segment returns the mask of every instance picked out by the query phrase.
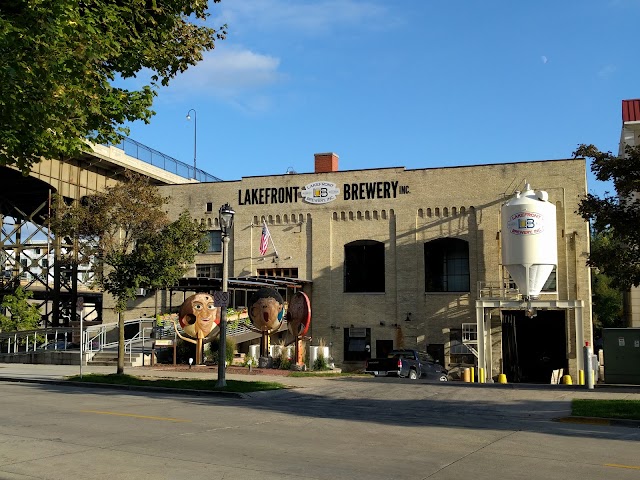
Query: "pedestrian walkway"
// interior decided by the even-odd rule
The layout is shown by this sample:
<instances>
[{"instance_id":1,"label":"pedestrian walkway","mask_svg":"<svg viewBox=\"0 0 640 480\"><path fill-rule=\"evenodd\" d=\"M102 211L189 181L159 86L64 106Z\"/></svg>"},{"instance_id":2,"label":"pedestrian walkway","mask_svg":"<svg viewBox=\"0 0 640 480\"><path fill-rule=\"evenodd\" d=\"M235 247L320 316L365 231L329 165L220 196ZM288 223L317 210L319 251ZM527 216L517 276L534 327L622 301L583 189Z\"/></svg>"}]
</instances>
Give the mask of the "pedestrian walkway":
<instances>
[{"instance_id":1,"label":"pedestrian walkway","mask_svg":"<svg viewBox=\"0 0 640 480\"><path fill-rule=\"evenodd\" d=\"M66 378L80 374L80 366L69 365L29 364L6 363L0 363L0 380L12 380L17 381L21 379L29 381L60 381ZM155 367L131 367L125 368L125 374L131 375L142 378L205 379L217 380L218 373L216 367L196 366L190 368L183 366L173 368L165 366ZM307 387L320 384L328 379L324 377L291 377L280 375L259 374L255 375L240 374L227 372L225 378L231 380L276 382L292 387ZM82 367L82 374L116 374L116 368L112 366L102 366L88 365Z\"/></svg>"},{"instance_id":2,"label":"pedestrian walkway","mask_svg":"<svg viewBox=\"0 0 640 480\"><path fill-rule=\"evenodd\" d=\"M427 382L393 378L377 378L366 376L316 377L312 376L298 377L287 376L281 371L254 370L251 375L247 370L230 367L226 373L227 380L278 382L290 388L282 390L262 391L245 394L221 391L170 390L178 394L187 394L249 399L253 398L261 402L310 403L317 405L333 405L337 402L361 403L364 408L373 404L387 401L412 406L410 410L420 411L421 405L432 404L432 409L445 408L453 403L469 415L483 415L495 409L505 418L527 418L542 421L554 420L601 425L615 425L608 420L571 417L571 400L575 398L640 400L640 386L599 386L594 390L587 390L584 386L517 384L484 384L456 382ZM80 374L80 367L68 365L0 364L0 381L61 384L65 379ZM158 365L153 367L125 367L125 373L144 379L205 379L216 383L218 374L215 366L184 366ZM115 374L116 367L111 366L89 366L82 367L83 374ZM123 388L131 390L157 392L158 388L150 386L139 387L100 385L101 388ZM640 426L638 421L616 421L615 426Z\"/></svg>"}]
</instances>

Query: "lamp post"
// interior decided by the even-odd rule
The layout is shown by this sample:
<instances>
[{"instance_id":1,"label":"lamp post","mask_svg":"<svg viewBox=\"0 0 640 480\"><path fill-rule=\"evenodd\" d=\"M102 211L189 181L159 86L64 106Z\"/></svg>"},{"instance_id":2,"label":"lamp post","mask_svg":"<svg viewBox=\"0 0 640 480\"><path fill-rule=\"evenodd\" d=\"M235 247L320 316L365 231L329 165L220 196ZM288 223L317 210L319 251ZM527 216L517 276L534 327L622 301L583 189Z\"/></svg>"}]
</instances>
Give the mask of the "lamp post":
<instances>
[{"instance_id":1,"label":"lamp post","mask_svg":"<svg viewBox=\"0 0 640 480\"><path fill-rule=\"evenodd\" d=\"M223 261L222 292L228 292L228 254L229 236L233 227L233 221L235 212L227 202L219 209L219 221L221 229L223 245ZM227 305L222 305L221 309L220 324L220 339L218 355L218 379L215 387L226 387L226 351L227 311Z\"/></svg>"},{"instance_id":2,"label":"lamp post","mask_svg":"<svg viewBox=\"0 0 640 480\"><path fill-rule=\"evenodd\" d=\"M187 114L186 118L187 120L191 120L190 112L194 112L194 154L193 163L194 169L193 178L196 179L196 169L197 147L197 113L195 109L190 109Z\"/></svg>"}]
</instances>

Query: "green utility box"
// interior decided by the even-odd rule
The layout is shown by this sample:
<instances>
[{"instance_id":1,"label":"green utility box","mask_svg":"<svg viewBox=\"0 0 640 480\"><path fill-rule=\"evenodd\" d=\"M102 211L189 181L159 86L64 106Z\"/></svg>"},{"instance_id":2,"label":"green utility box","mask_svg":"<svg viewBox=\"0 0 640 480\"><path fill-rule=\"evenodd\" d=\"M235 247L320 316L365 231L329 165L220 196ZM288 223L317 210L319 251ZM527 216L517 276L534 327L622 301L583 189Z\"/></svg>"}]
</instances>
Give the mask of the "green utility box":
<instances>
[{"instance_id":1,"label":"green utility box","mask_svg":"<svg viewBox=\"0 0 640 480\"><path fill-rule=\"evenodd\" d=\"M640 385L640 328L609 328L603 330L604 371L605 383L612 384L629 384Z\"/></svg>"}]
</instances>

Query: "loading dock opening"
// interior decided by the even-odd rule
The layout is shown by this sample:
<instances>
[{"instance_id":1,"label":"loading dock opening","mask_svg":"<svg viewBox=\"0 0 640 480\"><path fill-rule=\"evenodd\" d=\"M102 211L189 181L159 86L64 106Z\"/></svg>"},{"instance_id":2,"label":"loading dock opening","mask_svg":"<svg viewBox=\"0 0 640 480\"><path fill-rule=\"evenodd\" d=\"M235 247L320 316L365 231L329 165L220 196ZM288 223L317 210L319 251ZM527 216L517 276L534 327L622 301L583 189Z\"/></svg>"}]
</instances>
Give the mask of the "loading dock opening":
<instances>
[{"instance_id":1,"label":"loading dock opening","mask_svg":"<svg viewBox=\"0 0 640 480\"><path fill-rule=\"evenodd\" d=\"M533 300L527 301L507 300L497 299L485 299L476 301L476 317L478 345L478 371L481 377L489 379L496 373L486 367L492 365L492 346L490 341L490 310L495 309L528 312L537 311L539 316L541 311L565 310L565 318L569 318L568 310L573 310L574 324L568 330L573 340L575 334L574 350L567 354L569 367L569 372L565 372L577 378L578 372L583 364L583 348L585 340L592 343L591 332L587 331L589 335L586 339L583 320L584 306L584 300ZM567 349L571 348L567 343Z\"/></svg>"},{"instance_id":2,"label":"loading dock opening","mask_svg":"<svg viewBox=\"0 0 640 480\"><path fill-rule=\"evenodd\" d=\"M538 310L536 317L529 317L524 310L502 310L502 347L503 371L507 376L508 382L539 383L549 383L553 370L562 369L568 371L568 365L566 347L566 310Z\"/></svg>"}]
</instances>

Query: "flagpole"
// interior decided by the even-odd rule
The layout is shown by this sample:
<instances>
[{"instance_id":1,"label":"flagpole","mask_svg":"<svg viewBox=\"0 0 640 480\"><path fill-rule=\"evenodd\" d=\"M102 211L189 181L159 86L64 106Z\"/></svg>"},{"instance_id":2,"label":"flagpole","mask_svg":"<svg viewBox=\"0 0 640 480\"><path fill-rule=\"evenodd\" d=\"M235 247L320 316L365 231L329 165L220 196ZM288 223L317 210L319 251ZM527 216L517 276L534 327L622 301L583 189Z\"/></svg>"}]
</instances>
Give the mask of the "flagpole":
<instances>
[{"instance_id":1,"label":"flagpole","mask_svg":"<svg viewBox=\"0 0 640 480\"><path fill-rule=\"evenodd\" d=\"M279 258L278 252L274 242L267 225L266 222L267 221L263 219L263 224L265 227L268 233L269 239L270 240L275 252L275 257L278 258Z\"/></svg>"}]
</instances>

